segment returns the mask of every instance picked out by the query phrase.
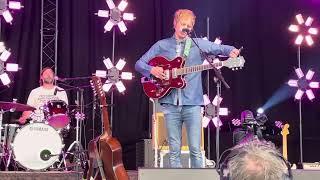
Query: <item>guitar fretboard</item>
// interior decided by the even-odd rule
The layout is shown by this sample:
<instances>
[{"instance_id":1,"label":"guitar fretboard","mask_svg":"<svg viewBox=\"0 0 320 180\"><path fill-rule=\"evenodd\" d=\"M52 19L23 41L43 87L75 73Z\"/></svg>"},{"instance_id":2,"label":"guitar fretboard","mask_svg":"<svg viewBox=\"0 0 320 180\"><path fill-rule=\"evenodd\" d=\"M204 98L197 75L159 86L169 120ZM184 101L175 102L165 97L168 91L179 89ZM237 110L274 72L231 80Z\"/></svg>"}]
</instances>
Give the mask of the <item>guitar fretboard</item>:
<instances>
[{"instance_id":1,"label":"guitar fretboard","mask_svg":"<svg viewBox=\"0 0 320 180\"><path fill-rule=\"evenodd\" d=\"M211 69L213 68L211 64L205 64L203 65L199 65L187 67L177 69L176 71L176 75L183 75L195 72L198 72L206 70ZM222 66L223 65L222 62L216 62L218 63L213 63L214 67Z\"/></svg>"}]
</instances>

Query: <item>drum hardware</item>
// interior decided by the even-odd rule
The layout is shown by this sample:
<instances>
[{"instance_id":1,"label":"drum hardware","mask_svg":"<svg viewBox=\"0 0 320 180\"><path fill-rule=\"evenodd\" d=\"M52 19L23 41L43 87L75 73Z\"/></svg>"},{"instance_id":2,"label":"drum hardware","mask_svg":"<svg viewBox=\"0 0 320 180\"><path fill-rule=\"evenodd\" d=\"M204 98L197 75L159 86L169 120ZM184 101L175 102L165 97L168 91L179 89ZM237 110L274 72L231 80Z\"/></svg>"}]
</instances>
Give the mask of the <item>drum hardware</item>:
<instances>
[{"instance_id":1,"label":"drum hardware","mask_svg":"<svg viewBox=\"0 0 320 180\"><path fill-rule=\"evenodd\" d=\"M8 132L7 126L4 127L6 128L3 128L2 122L3 120L3 114L7 112L11 112L28 110L36 109L30 106L18 103L16 103L16 99L14 102L8 102L0 101L0 143L2 147L1 159L4 163L7 171L10 163L11 157L12 152L11 151L10 144L11 140L8 144L7 138ZM14 133L8 137L11 137L10 140L12 139ZM2 137L2 129L4 129L4 130L4 134ZM12 130L8 130L11 132L12 132Z\"/></svg>"},{"instance_id":2,"label":"drum hardware","mask_svg":"<svg viewBox=\"0 0 320 180\"><path fill-rule=\"evenodd\" d=\"M63 162L66 167L65 159L66 161L66 156L73 153L75 162L76 162L75 171L79 173L79 166L80 164L84 170L84 164L87 160L86 154L84 153L83 148L81 144L81 125L83 120L85 119L84 114L84 100L83 96L84 88L89 87L91 86L74 86L67 83L65 82L69 81L69 82L81 80L86 80L91 78L91 76L87 76L89 77L83 77L67 78L63 78L63 81L60 80L59 83L60 84L65 86L69 88L62 90L63 91L67 91L76 90L76 99L75 103L79 114L81 115L79 116L75 116L76 122L76 136L75 141L71 144L67 150L67 151L62 154L63 157L58 167L59 169ZM62 91L58 89L57 89L57 91Z\"/></svg>"},{"instance_id":3,"label":"drum hardware","mask_svg":"<svg viewBox=\"0 0 320 180\"><path fill-rule=\"evenodd\" d=\"M3 142L2 143L2 160L4 164L5 170L7 171L11 162L12 158L12 150L11 145L13 141L14 135L20 126L16 124L4 124L3 128L1 129L4 129L4 135L1 137Z\"/></svg>"},{"instance_id":4,"label":"drum hardware","mask_svg":"<svg viewBox=\"0 0 320 180\"><path fill-rule=\"evenodd\" d=\"M67 156L68 155L70 154L75 156L76 160L76 168L78 169L79 164L84 163L83 161L86 161L86 158L82 157L84 152L83 148L79 139L80 135L79 137L80 121L82 121L85 119L85 115L82 113L78 112L75 114L76 124L76 139L69 147L65 153L61 153L63 154L63 158L62 158L61 162L58 167L59 169L61 166L63 162L65 166L67 169L66 162L65 160ZM74 151L70 151L74 149L76 150ZM82 168L84 168L83 166Z\"/></svg>"}]
</instances>

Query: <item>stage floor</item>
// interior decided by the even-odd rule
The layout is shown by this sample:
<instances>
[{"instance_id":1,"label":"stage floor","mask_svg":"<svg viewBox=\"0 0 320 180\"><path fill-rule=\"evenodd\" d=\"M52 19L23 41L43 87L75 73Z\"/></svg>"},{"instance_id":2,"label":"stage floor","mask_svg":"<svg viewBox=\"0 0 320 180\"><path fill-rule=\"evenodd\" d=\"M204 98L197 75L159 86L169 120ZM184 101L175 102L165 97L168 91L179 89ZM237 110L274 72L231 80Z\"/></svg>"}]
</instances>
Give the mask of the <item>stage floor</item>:
<instances>
[{"instance_id":1,"label":"stage floor","mask_svg":"<svg viewBox=\"0 0 320 180\"><path fill-rule=\"evenodd\" d=\"M35 172L15 171L0 171L0 180L48 180L82 180L82 173L71 171L57 171L39 172ZM138 171L127 171L130 178L130 180L138 180Z\"/></svg>"},{"instance_id":2,"label":"stage floor","mask_svg":"<svg viewBox=\"0 0 320 180\"><path fill-rule=\"evenodd\" d=\"M179 169L161 168L141 168L137 171L131 170L127 171L130 178L130 180L175 180L179 179L188 180L199 180L197 179L206 180L218 180L219 176L215 169L211 169L207 168L203 169L182 169L184 168ZM50 180L82 180L82 173L72 171L64 172L60 171L38 172L9 171L0 171L0 180L44 180L42 179ZM316 180L320 179L320 170L292 170L293 174L293 178L296 180Z\"/></svg>"}]
</instances>

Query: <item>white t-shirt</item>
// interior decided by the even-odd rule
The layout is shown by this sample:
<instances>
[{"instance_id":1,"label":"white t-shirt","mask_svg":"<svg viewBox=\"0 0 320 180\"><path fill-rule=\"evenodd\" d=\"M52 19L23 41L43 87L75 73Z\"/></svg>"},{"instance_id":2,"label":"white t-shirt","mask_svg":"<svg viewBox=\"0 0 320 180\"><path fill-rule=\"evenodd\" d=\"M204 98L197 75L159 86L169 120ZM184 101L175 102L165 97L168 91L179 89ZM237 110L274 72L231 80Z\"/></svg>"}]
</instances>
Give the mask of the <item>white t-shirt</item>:
<instances>
[{"instance_id":1,"label":"white t-shirt","mask_svg":"<svg viewBox=\"0 0 320 180\"><path fill-rule=\"evenodd\" d=\"M61 88L57 86L55 86L51 89L46 89L41 86L40 87L33 89L30 93L27 102L27 104L31 106L36 108L34 114L30 117L34 120L38 121L42 121L44 118L43 107L48 101L53 100L61 100L68 104L68 100L66 92ZM56 95L53 94L55 94L55 90L57 87L58 91L56 91Z\"/></svg>"}]
</instances>

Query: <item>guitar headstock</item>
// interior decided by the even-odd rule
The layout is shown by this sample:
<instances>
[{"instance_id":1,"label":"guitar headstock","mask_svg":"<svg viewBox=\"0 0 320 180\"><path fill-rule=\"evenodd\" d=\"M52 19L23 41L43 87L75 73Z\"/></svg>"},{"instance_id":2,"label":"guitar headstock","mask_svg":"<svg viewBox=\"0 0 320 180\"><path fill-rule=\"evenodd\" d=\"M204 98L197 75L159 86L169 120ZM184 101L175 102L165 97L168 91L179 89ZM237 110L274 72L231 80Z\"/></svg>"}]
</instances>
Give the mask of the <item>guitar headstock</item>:
<instances>
[{"instance_id":1,"label":"guitar headstock","mask_svg":"<svg viewBox=\"0 0 320 180\"><path fill-rule=\"evenodd\" d=\"M232 58L228 58L227 60L223 61L222 60L223 66L224 66L229 68L233 70L243 69L241 68L244 67L245 60L243 56L238 56L240 57Z\"/></svg>"},{"instance_id":2,"label":"guitar headstock","mask_svg":"<svg viewBox=\"0 0 320 180\"><path fill-rule=\"evenodd\" d=\"M281 133L284 137L285 136L289 134L289 124L285 124L282 129Z\"/></svg>"},{"instance_id":3,"label":"guitar headstock","mask_svg":"<svg viewBox=\"0 0 320 180\"><path fill-rule=\"evenodd\" d=\"M102 105L106 105L106 98L105 93L102 88L102 84L104 83L101 82L101 78L96 76L92 76L91 79L91 85L93 89L94 94L98 96L100 100L100 104Z\"/></svg>"}]
</instances>

